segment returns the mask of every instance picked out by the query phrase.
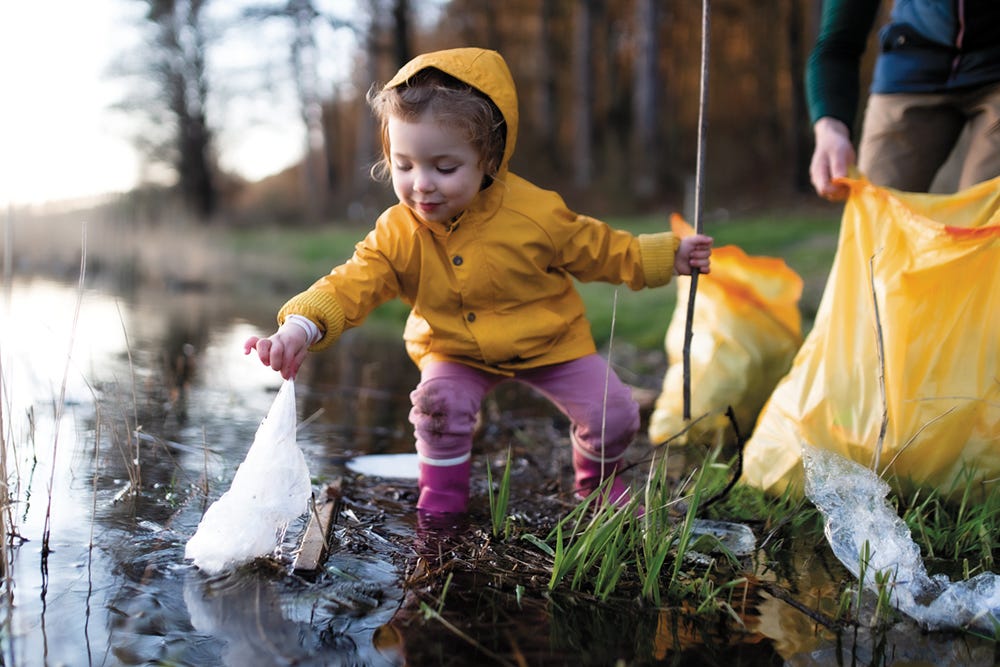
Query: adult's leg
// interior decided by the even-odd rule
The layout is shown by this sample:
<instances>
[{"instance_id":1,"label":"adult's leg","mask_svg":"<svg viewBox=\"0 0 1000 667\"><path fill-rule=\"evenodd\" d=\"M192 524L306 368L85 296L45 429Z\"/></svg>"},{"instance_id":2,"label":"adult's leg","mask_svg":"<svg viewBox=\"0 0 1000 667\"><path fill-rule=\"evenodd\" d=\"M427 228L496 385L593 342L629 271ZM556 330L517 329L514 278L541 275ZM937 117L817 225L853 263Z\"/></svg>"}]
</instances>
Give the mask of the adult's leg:
<instances>
[{"instance_id":1,"label":"adult's leg","mask_svg":"<svg viewBox=\"0 0 1000 667\"><path fill-rule=\"evenodd\" d=\"M517 379L533 386L555 404L570 419L576 494L582 496L588 495L621 466L627 448L634 438L639 428L639 410L630 390L599 355L593 354L576 360L519 373ZM627 486L617 477L610 492L611 501L621 503L627 500Z\"/></svg>"},{"instance_id":2,"label":"adult's leg","mask_svg":"<svg viewBox=\"0 0 1000 667\"><path fill-rule=\"evenodd\" d=\"M409 419L413 425L420 468L418 510L437 512L465 512L468 500L471 445L482 397L503 378L461 364L448 362L431 362L423 369L420 382L411 395L411 408Z\"/></svg>"},{"instance_id":3,"label":"adult's leg","mask_svg":"<svg viewBox=\"0 0 1000 667\"><path fill-rule=\"evenodd\" d=\"M929 190L938 171L945 162L958 141L965 123L964 115L958 107L955 94L900 94L873 94L869 98L865 113L859 150L858 170L874 184L910 192L925 192Z\"/></svg>"},{"instance_id":4,"label":"adult's leg","mask_svg":"<svg viewBox=\"0 0 1000 667\"><path fill-rule=\"evenodd\" d=\"M995 84L967 94L967 108L969 115L967 130L969 134L969 147L962 165L959 181L959 188L963 189L984 181L1000 176L1000 84Z\"/></svg>"}]
</instances>

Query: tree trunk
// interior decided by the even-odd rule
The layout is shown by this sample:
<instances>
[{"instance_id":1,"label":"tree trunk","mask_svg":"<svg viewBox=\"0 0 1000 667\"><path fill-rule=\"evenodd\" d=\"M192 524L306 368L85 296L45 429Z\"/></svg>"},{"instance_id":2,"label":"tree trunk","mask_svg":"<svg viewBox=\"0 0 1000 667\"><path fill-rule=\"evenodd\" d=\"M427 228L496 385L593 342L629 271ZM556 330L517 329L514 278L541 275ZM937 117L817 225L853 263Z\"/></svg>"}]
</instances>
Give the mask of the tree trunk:
<instances>
[{"instance_id":1,"label":"tree trunk","mask_svg":"<svg viewBox=\"0 0 1000 667\"><path fill-rule=\"evenodd\" d=\"M637 196L644 199L654 194L659 172L659 147L657 124L659 78L657 70L658 38L658 26L656 4L657 0L636 0L635 6L634 25L636 37L635 42L633 109L633 123L634 131L632 164L635 170L633 177L634 191Z\"/></svg>"},{"instance_id":2,"label":"tree trunk","mask_svg":"<svg viewBox=\"0 0 1000 667\"><path fill-rule=\"evenodd\" d=\"M177 124L177 168L181 195L189 210L201 220L207 222L215 212L217 205L217 194L214 182L215 165L211 157L212 138L206 115L208 93L207 72L205 55L207 47L201 11L208 3L202 0L170 3L169 10L158 14L165 72L168 79L167 87L170 97L169 105ZM181 38L182 28L193 38L188 40Z\"/></svg>"},{"instance_id":3,"label":"tree trunk","mask_svg":"<svg viewBox=\"0 0 1000 667\"><path fill-rule=\"evenodd\" d=\"M329 176L318 77L318 55L313 32L313 21L318 15L310 0L291 0L286 11L291 12L295 28L292 46L292 62L301 113L305 129L305 141L302 174L304 201L304 213L308 222L316 223L325 211Z\"/></svg>"},{"instance_id":4,"label":"tree trunk","mask_svg":"<svg viewBox=\"0 0 1000 667\"><path fill-rule=\"evenodd\" d=\"M577 0L574 33L574 87L576 92L574 111L574 171L573 175L574 183L578 188L585 188L591 185L593 177L593 106L594 98L592 56L593 0Z\"/></svg>"},{"instance_id":5,"label":"tree trunk","mask_svg":"<svg viewBox=\"0 0 1000 667\"><path fill-rule=\"evenodd\" d=\"M394 0L392 12L394 27L394 50L397 67L401 67L407 63L412 57L412 53L410 43L410 5L409 0Z\"/></svg>"},{"instance_id":6,"label":"tree trunk","mask_svg":"<svg viewBox=\"0 0 1000 667\"><path fill-rule=\"evenodd\" d=\"M554 46L553 23L558 0L542 0L539 27L540 35L537 60L538 86L536 97L536 127L541 146L549 167L556 170L561 166L556 118L557 88L557 79L553 63L554 59L553 52Z\"/></svg>"},{"instance_id":7,"label":"tree trunk","mask_svg":"<svg viewBox=\"0 0 1000 667\"><path fill-rule=\"evenodd\" d=\"M789 130L791 141L793 166L792 185L796 192L810 192L812 188L809 175L813 138L806 99L805 82L805 62L816 36L821 0L816 0L804 11L797 0L790 0L787 30L789 57L789 71L791 78L791 116L789 120ZM803 36L808 37L808 42L804 42Z\"/></svg>"},{"instance_id":8,"label":"tree trunk","mask_svg":"<svg viewBox=\"0 0 1000 667\"><path fill-rule=\"evenodd\" d=\"M362 95L358 112L357 134L355 148L355 167L351 184L354 201L364 201L371 191L372 181L369 168L376 156L377 131L372 113L368 108ZM379 6L378 0L369 0L370 19L367 32L364 36L363 41L365 52L363 57L366 69L365 79L370 86L379 80L380 37Z\"/></svg>"}]
</instances>

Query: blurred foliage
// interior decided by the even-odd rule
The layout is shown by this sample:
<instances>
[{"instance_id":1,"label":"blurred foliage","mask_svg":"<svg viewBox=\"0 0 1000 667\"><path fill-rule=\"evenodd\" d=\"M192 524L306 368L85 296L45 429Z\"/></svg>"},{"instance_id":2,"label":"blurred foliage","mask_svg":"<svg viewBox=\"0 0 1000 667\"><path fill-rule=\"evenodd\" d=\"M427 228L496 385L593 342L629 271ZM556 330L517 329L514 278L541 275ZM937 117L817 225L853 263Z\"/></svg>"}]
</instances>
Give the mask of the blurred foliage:
<instances>
[{"instance_id":1,"label":"blurred foliage","mask_svg":"<svg viewBox=\"0 0 1000 667\"><path fill-rule=\"evenodd\" d=\"M646 0L513 0L501 4L479 0L359 0L351 13L311 0L235 4L225 25L192 21L222 3L147 2L156 32L141 59L149 73L172 71L161 63L190 63L197 74L179 88L176 77L159 77L159 101L132 108L136 114L171 108L177 123L173 156L181 191L190 193L203 178L184 165L199 164L184 153L200 149L202 157L218 160L211 145L185 145L185 111L195 111L213 138L222 135L221 118L233 118L233 105L252 99L267 103L273 67L285 67L311 141L300 162L259 182L243 182L215 165L211 180L220 200L211 222L222 225L315 225L343 219L369 224L392 199L391 189L372 180L367 172L377 153L376 129L364 99L367 89L387 80L404 61L419 52L462 46L481 46L502 52L517 82L521 119L512 170L564 195L573 209L601 216L689 208L698 146L699 89L702 76L702 3ZM773 206L808 190L807 165L812 141L804 104L802 68L816 31L821 0L716 0L711 4L705 148L705 201L709 205L744 211ZM223 62L224 41L214 37L237 31L262 41L258 64L241 63L239 72L197 69L205 62ZM318 72L333 67L346 74L331 90L318 85ZM346 63L341 49L321 48L320 31L354 49ZM245 81L256 66L262 85L237 93L234 81ZM197 103L175 97L179 90L197 91ZM287 53L285 66L273 62L275 52ZM264 22L285 26L281 31L265 30Z\"/></svg>"}]
</instances>

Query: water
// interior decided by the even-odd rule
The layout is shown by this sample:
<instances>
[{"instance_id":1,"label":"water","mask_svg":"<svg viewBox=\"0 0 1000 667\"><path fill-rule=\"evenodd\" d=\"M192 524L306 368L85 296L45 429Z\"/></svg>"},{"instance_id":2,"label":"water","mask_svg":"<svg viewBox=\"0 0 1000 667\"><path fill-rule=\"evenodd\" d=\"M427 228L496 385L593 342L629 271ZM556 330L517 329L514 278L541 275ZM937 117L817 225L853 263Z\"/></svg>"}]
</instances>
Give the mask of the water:
<instances>
[{"instance_id":1,"label":"water","mask_svg":"<svg viewBox=\"0 0 1000 667\"><path fill-rule=\"evenodd\" d=\"M651 609L626 599L602 604L585 597L546 592L544 580L522 590L484 561L479 569L456 566L445 545L428 539L413 515L417 485L404 471L382 479L355 459L413 454L406 414L417 376L396 334L368 327L350 332L331 352L312 356L295 384L302 427L297 435L317 490L335 479L343 479L344 495L329 557L313 577L291 574L290 557L304 528L304 517L288 528L280 560L209 578L184 559L184 549L206 508L227 489L280 385L280 378L240 350L247 335L271 329L278 298L236 298L233 294L144 292L119 294L34 279L16 282L6 293L0 311L0 357L4 386L2 410L14 545L9 551L12 596L0 605L3 665L257 665L596 664L818 664L994 664L995 644L969 635L924 633L904 620L882 632L825 627L812 613L833 614L841 581L851 579L830 552L790 545L775 558L759 555L746 560L753 584L737 608L743 626L725 618L693 618L675 609ZM482 442L498 444L482 458L503 459L507 441L517 444L512 509L527 522L537 513L531 498L564 499L568 457L552 444L565 439L564 424L538 399L504 387L489 402ZM422 587L422 567L451 567L453 576L440 612L463 636L419 607L442 593ZM478 469L467 531L468 539L489 541L489 516Z\"/></svg>"},{"instance_id":2,"label":"water","mask_svg":"<svg viewBox=\"0 0 1000 667\"><path fill-rule=\"evenodd\" d=\"M73 323L79 294L74 287L38 280L16 284L3 310L1 349L5 382L4 439L12 444L6 464L18 499L12 510L22 544L12 551L13 604L8 606L3 663L19 665L144 664L155 662L196 665L333 664L331 654L346 664L397 664L390 648L385 655L374 648L373 633L390 620L403 593L394 559L405 551L407 524L386 521L368 538L379 545L376 558L334 553L327 563L340 574L318 586L265 569L211 580L184 561L183 550L207 505L227 488L275 394L281 378L241 352L242 339L270 323L249 323L226 311L223 299L191 294L117 297L86 290L81 296L79 318ZM318 480L338 474L337 466L356 452L353 442L384 451L400 446L406 410L385 381L374 398L369 391L391 365L398 383L413 381L402 352L383 344L379 358L366 365L362 353L328 374L329 384L311 384L300 402L307 414L323 411L298 439ZM305 523L290 527L285 552L292 551ZM366 349L367 341L348 336L344 350ZM48 558L42 559L46 513L49 517ZM364 426L372 417L392 417L377 428ZM368 404L371 414L358 417L356 406ZM326 441L346 446L328 449Z\"/></svg>"}]
</instances>

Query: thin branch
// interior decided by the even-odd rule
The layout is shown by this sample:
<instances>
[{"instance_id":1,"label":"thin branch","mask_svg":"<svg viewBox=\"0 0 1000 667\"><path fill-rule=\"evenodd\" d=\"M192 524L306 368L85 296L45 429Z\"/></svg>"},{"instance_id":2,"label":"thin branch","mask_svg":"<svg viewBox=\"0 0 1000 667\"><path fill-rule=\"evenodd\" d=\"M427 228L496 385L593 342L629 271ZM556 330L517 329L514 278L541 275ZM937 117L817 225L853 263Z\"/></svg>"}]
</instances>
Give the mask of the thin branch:
<instances>
[{"instance_id":1,"label":"thin branch","mask_svg":"<svg viewBox=\"0 0 1000 667\"><path fill-rule=\"evenodd\" d=\"M46 583L43 587L47 587L48 555L50 551L49 544L51 528L51 512L53 496L55 471L57 466L57 460L59 425L63 412L70 365L72 360L72 350L74 345L85 284L87 251L87 236L86 221L82 226L81 255L77 295L72 324L69 332L70 337L58 401L54 417L56 426L53 441L52 456L48 489L48 498L44 520L41 551L43 578Z\"/></svg>"},{"instance_id":2,"label":"thin branch","mask_svg":"<svg viewBox=\"0 0 1000 667\"><path fill-rule=\"evenodd\" d=\"M685 427L675 434L661 441L657 442L651 444L657 447L667 444L679 438L691 430L698 423L713 414L712 412L706 412L693 421L684 426ZM685 419L690 419L690 417L685 417Z\"/></svg>"},{"instance_id":3,"label":"thin branch","mask_svg":"<svg viewBox=\"0 0 1000 667\"><path fill-rule=\"evenodd\" d=\"M869 280L872 299L876 336L878 363L878 374L880 394L882 405L882 416L879 433L872 463L872 470L877 473L888 425L888 410L885 380L885 360L883 330L881 324L877 296L874 281L874 270L873 266L875 255L873 254L869 260Z\"/></svg>"},{"instance_id":4,"label":"thin branch","mask_svg":"<svg viewBox=\"0 0 1000 667\"><path fill-rule=\"evenodd\" d=\"M613 293L612 314L608 348L607 368L605 378L602 401L601 430L601 452L600 450L601 461L600 478L604 480L605 474L605 448L606 430L607 402L610 378L614 338L614 333L616 325L618 290L616 287Z\"/></svg>"},{"instance_id":5,"label":"thin branch","mask_svg":"<svg viewBox=\"0 0 1000 667\"><path fill-rule=\"evenodd\" d=\"M695 233L702 233L702 214L704 195L705 143L707 124L706 115L708 89L710 26L710 0L703 0L702 7L701 71L699 97L699 115L694 218ZM683 350L683 418L688 421L691 416L691 372L690 351L693 332L693 317L699 272L698 268L692 268L686 320Z\"/></svg>"},{"instance_id":6,"label":"thin branch","mask_svg":"<svg viewBox=\"0 0 1000 667\"><path fill-rule=\"evenodd\" d=\"M919 428L895 454L885 466L879 476L884 476L893 465L899 456L912 445L923 431L935 422L943 418L958 408L952 407L943 413L935 417L924 424Z\"/></svg>"},{"instance_id":7,"label":"thin branch","mask_svg":"<svg viewBox=\"0 0 1000 667\"><path fill-rule=\"evenodd\" d=\"M726 414L733 429L736 438L738 450L738 456L736 468L731 479L725 487L717 493L702 503L702 509L703 509L726 497L739 480L742 475L744 462L744 451L746 440L740 431L733 407L728 405Z\"/></svg>"}]
</instances>

